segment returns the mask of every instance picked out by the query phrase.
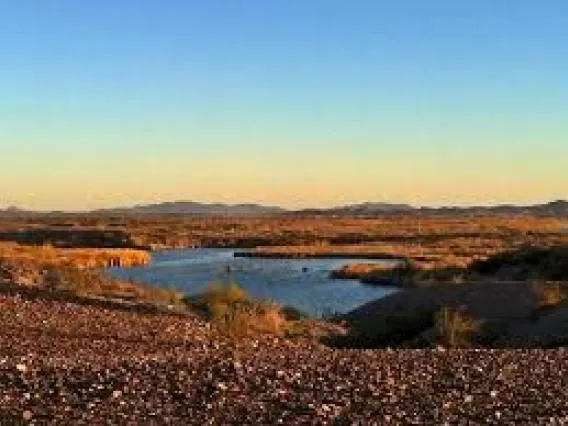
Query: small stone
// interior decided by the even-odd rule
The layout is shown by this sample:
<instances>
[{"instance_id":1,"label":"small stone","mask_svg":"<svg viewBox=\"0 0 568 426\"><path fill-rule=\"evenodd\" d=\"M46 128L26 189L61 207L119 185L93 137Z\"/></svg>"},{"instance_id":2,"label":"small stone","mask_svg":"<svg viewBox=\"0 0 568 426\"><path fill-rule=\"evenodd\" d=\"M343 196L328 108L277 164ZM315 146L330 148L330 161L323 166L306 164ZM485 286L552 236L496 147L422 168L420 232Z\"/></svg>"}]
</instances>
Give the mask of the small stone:
<instances>
[{"instance_id":1,"label":"small stone","mask_svg":"<svg viewBox=\"0 0 568 426\"><path fill-rule=\"evenodd\" d=\"M27 410L23 412L22 416L24 421L30 421L33 417L33 413L31 411Z\"/></svg>"},{"instance_id":2,"label":"small stone","mask_svg":"<svg viewBox=\"0 0 568 426\"><path fill-rule=\"evenodd\" d=\"M17 364L16 367L17 370L23 373L27 372L27 366L24 364Z\"/></svg>"},{"instance_id":3,"label":"small stone","mask_svg":"<svg viewBox=\"0 0 568 426\"><path fill-rule=\"evenodd\" d=\"M471 395L466 395L464 399L465 403L472 403L473 401L473 396Z\"/></svg>"},{"instance_id":4,"label":"small stone","mask_svg":"<svg viewBox=\"0 0 568 426\"><path fill-rule=\"evenodd\" d=\"M491 398L496 398L498 394L498 392L494 390L493 389L490 393Z\"/></svg>"},{"instance_id":5,"label":"small stone","mask_svg":"<svg viewBox=\"0 0 568 426\"><path fill-rule=\"evenodd\" d=\"M122 395L122 391L118 390L114 390L116 391L113 391L113 398L120 398Z\"/></svg>"}]
</instances>

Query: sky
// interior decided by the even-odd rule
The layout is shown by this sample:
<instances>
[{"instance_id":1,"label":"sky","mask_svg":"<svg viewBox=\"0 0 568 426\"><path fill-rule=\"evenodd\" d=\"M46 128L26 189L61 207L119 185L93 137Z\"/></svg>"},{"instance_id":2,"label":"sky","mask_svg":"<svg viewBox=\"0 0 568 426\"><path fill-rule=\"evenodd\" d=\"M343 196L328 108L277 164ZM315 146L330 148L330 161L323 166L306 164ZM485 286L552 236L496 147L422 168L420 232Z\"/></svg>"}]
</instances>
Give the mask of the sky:
<instances>
[{"instance_id":1,"label":"sky","mask_svg":"<svg viewBox=\"0 0 568 426\"><path fill-rule=\"evenodd\" d=\"M371 0L7 0L0 2L0 208L11 205L35 209L83 210L103 207L178 200L266 203L292 207L325 206L365 201L404 202L419 205L529 203L568 198L568 2L561 0L403 0L393 1Z\"/></svg>"}]
</instances>

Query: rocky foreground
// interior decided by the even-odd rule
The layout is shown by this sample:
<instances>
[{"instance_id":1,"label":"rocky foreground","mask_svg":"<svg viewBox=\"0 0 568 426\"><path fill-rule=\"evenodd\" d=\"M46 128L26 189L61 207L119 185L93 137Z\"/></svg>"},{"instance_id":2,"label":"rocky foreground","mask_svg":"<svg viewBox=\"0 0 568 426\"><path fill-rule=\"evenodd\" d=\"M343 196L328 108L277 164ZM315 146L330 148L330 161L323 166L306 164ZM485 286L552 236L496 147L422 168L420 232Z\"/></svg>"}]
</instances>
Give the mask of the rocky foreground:
<instances>
[{"instance_id":1,"label":"rocky foreground","mask_svg":"<svg viewBox=\"0 0 568 426\"><path fill-rule=\"evenodd\" d=\"M169 314L142 313L0 294L0 424L71 424L345 424L568 424L568 350L563 350L338 350L334 350L306 340L291 341L272 337L259 337L236 342L220 335L206 323L195 317Z\"/></svg>"}]
</instances>

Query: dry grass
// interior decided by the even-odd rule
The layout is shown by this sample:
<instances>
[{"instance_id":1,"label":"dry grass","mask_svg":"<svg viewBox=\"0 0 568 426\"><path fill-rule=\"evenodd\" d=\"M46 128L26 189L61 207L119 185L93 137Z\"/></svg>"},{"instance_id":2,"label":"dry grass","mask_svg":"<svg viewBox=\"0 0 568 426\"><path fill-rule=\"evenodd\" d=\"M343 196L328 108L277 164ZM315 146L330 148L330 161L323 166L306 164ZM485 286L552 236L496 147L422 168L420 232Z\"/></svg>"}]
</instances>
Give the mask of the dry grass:
<instances>
[{"instance_id":1,"label":"dry grass","mask_svg":"<svg viewBox=\"0 0 568 426\"><path fill-rule=\"evenodd\" d=\"M0 244L0 282L4 281L10 284L26 287L31 287L50 292L53 296L64 293L86 298L120 299L124 301L181 306L183 302L184 296L181 292L165 288L158 288L122 281L106 275L96 269L88 269L83 257L74 257L75 250L57 249L50 247L26 247L11 245L7 251L7 244Z\"/></svg>"},{"instance_id":2,"label":"dry grass","mask_svg":"<svg viewBox=\"0 0 568 426\"><path fill-rule=\"evenodd\" d=\"M384 242L378 241L370 243L349 245L313 245L258 247L253 252L253 256L266 257L299 258L322 257L333 257L382 259L395 258L408 260L425 270L445 268L467 268L472 264L490 257L529 245L544 247L551 247L559 241L568 244L568 238L553 235L536 239L519 234L513 237L445 237L440 239L434 238L429 241L412 240L393 242Z\"/></svg>"},{"instance_id":3,"label":"dry grass","mask_svg":"<svg viewBox=\"0 0 568 426\"><path fill-rule=\"evenodd\" d=\"M37 217L27 220L5 219L0 224L0 239L28 238L39 240L53 234L65 234L65 244L110 244L129 244L142 247L165 248L176 248L197 246L255 248L258 255L280 257L313 257L322 256L374 258L393 257L407 259L423 270L437 270L443 268L468 268L472 263L525 246L548 247L555 245L568 245L568 236L564 219L524 216L438 216L422 217L397 215L373 218L357 217L282 216L266 217L186 217L182 216L102 217L84 215L64 216ZM127 251L99 252L88 250L72 253L60 252L62 259L73 258L75 263L86 267L107 266L117 260L124 266L145 263L144 256ZM98 240L89 241L89 235Z\"/></svg>"},{"instance_id":4,"label":"dry grass","mask_svg":"<svg viewBox=\"0 0 568 426\"><path fill-rule=\"evenodd\" d=\"M279 308L275 307L256 307L252 309L245 309L241 308L229 311L220 321L219 319L217 323L220 327L222 331L231 336L237 337L241 337L257 333L277 335L283 335L287 326L287 320L283 318Z\"/></svg>"},{"instance_id":5,"label":"dry grass","mask_svg":"<svg viewBox=\"0 0 568 426\"><path fill-rule=\"evenodd\" d=\"M535 291L537 296L538 304L538 308L553 308L559 305L566 299L566 295L560 283L556 282L541 282L535 284Z\"/></svg>"},{"instance_id":6,"label":"dry grass","mask_svg":"<svg viewBox=\"0 0 568 426\"><path fill-rule=\"evenodd\" d=\"M207 307L211 308L220 305L224 305L229 306L248 301L248 297L245 291L232 281L226 285L220 282L216 282L209 285L207 289L202 293L201 298ZM215 317L214 313L212 317Z\"/></svg>"},{"instance_id":7,"label":"dry grass","mask_svg":"<svg viewBox=\"0 0 568 426\"><path fill-rule=\"evenodd\" d=\"M397 264L379 263L350 263L331 272L331 278L344 279L358 279L362 280L369 276L379 272L390 271L396 268Z\"/></svg>"},{"instance_id":8,"label":"dry grass","mask_svg":"<svg viewBox=\"0 0 568 426\"><path fill-rule=\"evenodd\" d=\"M265 334L282 335L287 332L293 321L288 319L279 306L273 303L253 300L249 298L245 291L233 282L225 284L221 283L213 283L198 297L190 303L194 308L203 313L225 334L238 338L257 333Z\"/></svg>"},{"instance_id":9,"label":"dry grass","mask_svg":"<svg viewBox=\"0 0 568 426\"><path fill-rule=\"evenodd\" d=\"M38 246L26 246L13 243L0 243L0 256L16 262L31 264L30 263L46 266L54 266L73 267L89 269L96 268L103 268L115 266L128 267L146 265L150 260L150 254L144 250L126 249L99 249L91 248L87 249L73 248L56 248L50 245Z\"/></svg>"},{"instance_id":10,"label":"dry grass","mask_svg":"<svg viewBox=\"0 0 568 426\"><path fill-rule=\"evenodd\" d=\"M4 219L0 224L0 231L39 233L46 230L67 230L77 233L89 231L122 232L136 245L163 248L198 246L250 247L265 246L332 246L357 245L370 242L379 242L396 246L400 243L422 243L426 246L436 245L436 240L462 238L469 239L468 245L475 245L479 241L481 251L503 241L506 246L519 240L535 244L568 236L563 230L566 225L565 220L552 218L521 216L441 216L421 217L396 215L375 218L351 217L285 216L263 217L195 217L179 216L115 217L101 217L85 215L38 217L26 220ZM443 247L453 243L439 245Z\"/></svg>"},{"instance_id":11,"label":"dry grass","mask_svg":"<svg viewBox=\"0 0 568 426\"><path fill-rule=\"evenodd\" d=\"M52 266L45 271L41 285L48 290L58 292L68 292L81 297L99 297L109 299L118 299L164 305L183 306L184 294L172 289L153 287L118 280L93 270L80 269L73 267Z\"/></svg>"},{"instance_id":12,"label":"dry grass","mask_svg":"<svg viewBox=\"0 0 568 426\"><path fill-rule=\"evenodd\" d=\"M468 346L470 335L477 329L476 322L467 314L459 310L455 310L447 308L443 308L435 314L435 325L438 335L439 343L444 346L449 347L453 347Z\"/></svg>"}]
</instances>

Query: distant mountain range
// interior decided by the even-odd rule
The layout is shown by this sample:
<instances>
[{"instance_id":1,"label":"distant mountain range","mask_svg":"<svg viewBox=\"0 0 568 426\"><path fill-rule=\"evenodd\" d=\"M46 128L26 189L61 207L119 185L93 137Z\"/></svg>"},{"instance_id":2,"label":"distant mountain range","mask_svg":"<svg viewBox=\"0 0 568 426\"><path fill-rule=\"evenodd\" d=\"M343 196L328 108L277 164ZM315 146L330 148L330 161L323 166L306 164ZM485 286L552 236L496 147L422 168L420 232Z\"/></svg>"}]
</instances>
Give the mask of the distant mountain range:
<instances>
[{"instance_id":1,"label":"distant mountain range","mask_svg":"<svg viewBox=\"0 0 568 426\"><path fill-rule=\"evenodd\" d=\"M287 210L280 207L255 204L241 204L203 203L187 201L171 202L96 210L90 213L105 215L166 215L170 214L187 215L212 215L245 216L282 214L293 215L356 216L374 216L403 214L410 215L469 215L490 214L533 215L545 216L568 217L568 201L559 200L547 203L525 206L511 205L477 206L459 207L455 206L435 207L416 207L406 204L397 204L377 202L369 202L358 204L319 209ZM40 214L60 214L64 212L35 212L11 207L0 211L0 216L7 217L22 216Z\"/></svg>"},{"instance_id":2,"label":"distant mountain range","mask_svg":"<svg viewBox=\"0 0 568 426\"><path fill-rule=\"evenodd\" d=\"M333 215L374 215L398 213L409 213L419 210L416 208L407 204L397 204L378 202L367 202L363 203L322 209L309 209L301 210L300 213L324 214Z\"/></svg>"},{"instance_id":3,"label":"distant mountain range","mask_svg":"<svg viewBox=\"0 0 568 426\"><path fill-rule=\"evenodd\" d=\"M177 214L200 215L257 215L278 214L283 213L287 211L280 207L266 206L255 204L229 204L215 203L211 204L186 201L169 202L154 204L133 206L133 207L97 210L95 213L117 214Z\"/></svg>"},{"instance_id":4,"label":"distant mountain range","mask_svg":"<svg viewBox=\"0 0 568 426\"><path fill-rule=\"evenodd\" d=\"M363 203L324 209L310 209L301 211L305 213L328 215L346 215L365 216L399 214L449 215L500 214L523 215L556 216L568 216L568 201L559 200L547 203L526 206L512 205L507 204L488 206L468 206L464 207L454 206L432 207L416 207L405 204L375 203Z\"/></svg>"}]
</instances>

